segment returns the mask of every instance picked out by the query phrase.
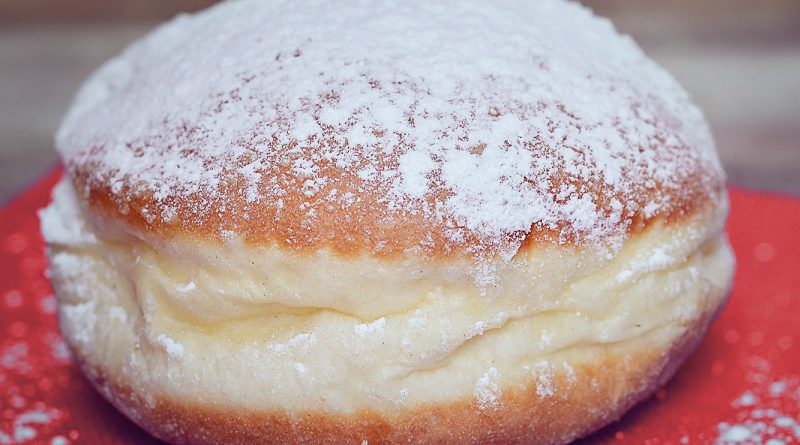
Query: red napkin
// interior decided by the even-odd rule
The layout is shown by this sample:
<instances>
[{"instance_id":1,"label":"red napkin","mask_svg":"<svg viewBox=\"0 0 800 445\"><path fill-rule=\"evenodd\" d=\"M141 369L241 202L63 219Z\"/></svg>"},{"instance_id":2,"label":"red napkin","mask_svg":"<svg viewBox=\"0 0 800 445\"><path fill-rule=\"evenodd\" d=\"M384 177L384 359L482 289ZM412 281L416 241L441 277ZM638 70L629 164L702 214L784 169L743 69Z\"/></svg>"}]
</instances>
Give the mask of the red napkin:
<instances>
[{"instance_id":1,"label":"red napkin","mask_svg":"<svg viewBox=\"0 0 800 445\"><path fill-rule=\"evenodd\" d=\"M800 443L800 213L800 200L733 189L731 193L732 208L728 230L738 261L734 290L725 311L714 323L702 345L670 383L615 424L580 442L584 444L758 444L779 445ZM55 317L55 301L48 279L36 211L48 203L50 190L61 174L57 171L46 177L0 211L0 407L0 445L15 444L158 444L95 393L77 370L59 334Z\"/></svg>"}]
</instances>

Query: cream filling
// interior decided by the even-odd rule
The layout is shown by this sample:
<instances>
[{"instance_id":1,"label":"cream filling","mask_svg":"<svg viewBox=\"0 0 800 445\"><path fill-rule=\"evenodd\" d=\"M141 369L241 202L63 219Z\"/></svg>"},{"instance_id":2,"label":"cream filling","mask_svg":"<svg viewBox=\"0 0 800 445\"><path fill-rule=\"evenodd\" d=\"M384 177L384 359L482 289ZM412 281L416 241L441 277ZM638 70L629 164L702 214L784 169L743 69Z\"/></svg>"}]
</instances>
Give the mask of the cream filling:
<instances>
[{"instance_id":1,"label":"cream filling","mask_svg":"<svg viewBox=\"0 0 800 445\"><path fill-rule=\"evenodd\" d=\"M673 226L656 225L626 241L618 251L555 246L528 251L503 267L491 263L492 286L475 284L487 267L464 260L452 262L339 257L329 252L306 255L270 247L252 247L233 241L217 246L197 240L157 240L88 221L67 181L56 187L53 204L42 212L43 232L50 247L52 277L59 297L63 331L85 359L123 377L147 393L252 409L323 410L350 412L369 406L389 413L399 408L473 397L480 408L501 402L502 387L535 380L542 396L554 395L546 383L556 372L569 375L573 366L597 358L605 345L644 340L655 348L667 346L701 315L716 309L727 291L732 273L732 255L721 233L726 210L723 206Z\"/></svg>"}]
</instances>

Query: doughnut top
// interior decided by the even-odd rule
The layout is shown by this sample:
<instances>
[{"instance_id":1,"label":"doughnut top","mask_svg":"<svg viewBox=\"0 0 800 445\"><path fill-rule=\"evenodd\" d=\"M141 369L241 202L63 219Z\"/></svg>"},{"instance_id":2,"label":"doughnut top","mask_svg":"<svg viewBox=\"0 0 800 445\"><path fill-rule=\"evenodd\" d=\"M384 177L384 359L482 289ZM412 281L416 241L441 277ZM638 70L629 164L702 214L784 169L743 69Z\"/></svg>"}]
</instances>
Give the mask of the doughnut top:
<instances>
[{"instance_id":1,"label":"doughnut top","mask_svg":"<svg viewBox=\"0 0 800 445\"><path fill-rule=\"evenodd\" d=\"M680 86L626 37L618 35L609 22L568 0L511 1L292 1L237 0L222 3L203 12L173 19L104 65L83 86L57 134L55 143L74 181L91 209L144 231L224 240L235 236L251 243L385 255L414 252L435 256L514 254L524 242L550 242L582 244L620 240L655 218L675 218L693 211L722 189L724 179L707 126Z\"/></svg>"}]
</instances>

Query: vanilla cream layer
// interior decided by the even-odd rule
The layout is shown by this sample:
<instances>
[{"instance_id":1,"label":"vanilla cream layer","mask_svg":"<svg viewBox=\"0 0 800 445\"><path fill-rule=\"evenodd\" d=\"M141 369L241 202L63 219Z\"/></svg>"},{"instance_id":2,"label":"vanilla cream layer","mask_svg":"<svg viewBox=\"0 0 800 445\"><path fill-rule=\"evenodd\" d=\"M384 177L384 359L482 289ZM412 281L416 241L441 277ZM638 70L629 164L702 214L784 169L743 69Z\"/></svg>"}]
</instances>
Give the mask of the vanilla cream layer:
<instances>
[{"instance_id":1,"label":"vanilla cream layer","mask_svg":"<svg viewBox=\"0 0 800 445\"><path fill-rule=\"evenodd\" d=\"M473 398L481 410L501 402L503 389L535 381L541 397L553 396L549 382L555 374L570 376L573 367L601 359L605 346L631 342L664 349L701 316L715 310L728 290L733 267L732 253L722 235L725 205L669 226L656 224L622 244L617 251L609 248L581 249L556 245L522 251L507 265L503 263L341 257L329 252L305 254L274 247L254 247L232 240L222 245L195 240L160 240L87 218L66 180L55 189L53 205L42 211L43 232L49 245L53 282L59 297L62 328L70 343L88 363L108 370L147 394L259 410L277 408L292 411L319 410L349 412L368 407L388 413L415 405Z\"/></svg>"}]
</instances>

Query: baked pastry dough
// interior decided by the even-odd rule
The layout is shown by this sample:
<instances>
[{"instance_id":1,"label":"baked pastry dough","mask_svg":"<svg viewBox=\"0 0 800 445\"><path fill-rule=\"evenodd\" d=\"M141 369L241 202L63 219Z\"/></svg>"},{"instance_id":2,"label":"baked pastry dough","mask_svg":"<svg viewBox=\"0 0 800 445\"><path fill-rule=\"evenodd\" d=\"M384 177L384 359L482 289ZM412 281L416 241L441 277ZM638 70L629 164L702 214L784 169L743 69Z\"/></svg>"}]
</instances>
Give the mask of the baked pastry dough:
<instances>
[{"instance_id":1,"label":"baked pastry dough","mask_svg":"<svg viewBox=\"0 0 800 445\"><path fill-rule=\"evenodd\" d=\"M63 332L90 381L122 412L153 434L172 443L566 443L614 420L665 382L695 346L729 290L734 262L723 232L727 206L723 174L704 118L676 82L606 21L571 1L270 2L239 0L173 19L106 64L83 86L57 134L56 144L68 171L41 215Z\"/></svg>"}]
</instances>

